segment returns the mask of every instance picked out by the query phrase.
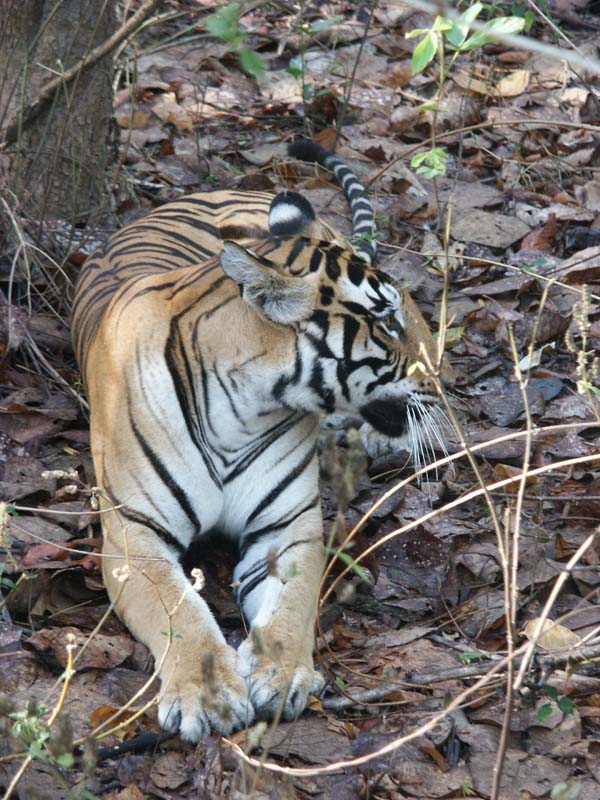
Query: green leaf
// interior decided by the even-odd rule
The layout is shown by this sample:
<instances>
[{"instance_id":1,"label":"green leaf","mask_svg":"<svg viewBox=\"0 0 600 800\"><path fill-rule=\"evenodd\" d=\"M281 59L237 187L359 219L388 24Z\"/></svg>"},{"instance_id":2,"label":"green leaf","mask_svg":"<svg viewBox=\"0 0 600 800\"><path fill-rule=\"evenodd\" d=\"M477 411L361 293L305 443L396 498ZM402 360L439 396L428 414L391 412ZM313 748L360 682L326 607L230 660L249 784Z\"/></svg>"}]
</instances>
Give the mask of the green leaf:
<instances>
[{"instance_id":1,"label":"green leaf","mask_svg":"<svg viewBox=\"0 0 600 800\"><path fill-rule=\"evenodd\" d=\"M480 13L483 7L482 2L476 2L454 20L452 27L446 34L446 39L458 50L466 39L469 30L472 23Z\"/></svg>"},{"instance_id":2,"label":"green leaf","mask_svg":"<svg viewBox=\"0 0 600 800\"><path fill-rule=\"evenodd\" d=\"M541 687L541 689L544 695L555 701L557 701L559 697L559 693L557 688L550 685L546 684Z\"/></svg>"},{"instance_id":3,"label":"green leaf","mask_svg":"<svg viewBox=\"0 0 600 800\"><path fill-rule=\"evenodd\" d=\"M445 110L439 106L433 102L427 102L419 105L415 108L419 111L430 111L437 112Z\"/></svg>"},{"instance_id":4,"label":"green leaf","mask_svg":"<svg viewBox=\"0 0 600 800\"><path fill-rule=\"evenodd\" d=\"M245 34L239 26L240 8L239 2L231 2L219 8L215 13L208 16L205 23L207 31L216 37L221 39L233 47L239 46L243 40Z\"/></svg>"},{"instance_id":5,"label":"green leaf","mask_svg":"<svg viewBox=\"0 0 600 800\"><path fill-rule=\"evenodd\" d=\"M301 55L292 57L290 60L288 66L286 69L287 72L294 77L301 77L304 72L304 62L303 57Z\"/></svg>"},{"instance_id":6,"label":"green leaf","mask_svg":"<svg viewBox=\"0 0 600 800\"><path fill-rule=\"evenodd\" d=\"M38 738L29 744L28 752L32 759L46 760L46 754L44 750L42 742Z\"/></svg>"},{"instance_id":7,"label":"green leaf","mask_svg":"<svg viewBox=\"0 0 600 800\"><path fill-rule=\"evenodd\" d=\"M337 554L340 560L352 569L361 579L367 583L371 582L370 581L368 572L360 565L355 562L355 561L349 554L342 551Z\"/></svg>"},{"instance_id":8,"label":"green leaf","mask_svg":"<svg viewBox=\"0 0 600 800\"><path fill-rule=\"evenodd\" d=\"M538 722L542 722L548 717L549 717L552 712L552 703L546 703L538 708L537 714Z\"/></svg>"},{"instance_id":9,"label":"green leaf","mask_svg":"<svg viewBox=\"0 0 600 800\"><path fill-rule=\"evenodd\" d=\"M302 92L303 102L307 103L311 102L314 98L315 91L313 85L309 83L304 83L302 86Z\"/></svg>"},{"instance_id":10,"label":"green leaf","mask_svg":"<svg viewBox=\"0 0 600 800\"><path fill-rule=\"evenodd\" d=\"M450 30L452 27L452 21L445 17L437 16L435 20L431 30L438 32L442 32Z\"/></svg>"},{"instance_id":11,"label":"green leaf","mask_svg":"<svg viewBox=\"0 0 600 800\"><path fill-rule=\"evenodd\" d=\"M464 44L461 48L463 51L475 49L495 40L498 36L503 35L518 33L523 29L525 23L523 19L519 17L501 17L487 21L483 29L472 35Z\"/></svg>"},{"instance_id":12,"label":"green leaf","mask_svg":"<svg viewBox=\"0 0 600 800\"><path fill-rule=\"evenodd\" d=\"M446 173L447 165L447 155L445 150L436 147L422 153L418 153L413 156L410 162L411 167L415 170L417 174L421 174L430 179Z\"/></svg>"},{"instance_id":13,"label":"green leaf","mask_svg":"<svg viewBox=\"0 0 600 800\"><path fill-rule=\"evenodd\" d=\"M429 30L424 37L417 45L413 53L411 62L412 74L414 75L424 70L427 65L432 61L436 54L439 35Z\"/></svg>"},{"instance_id":14,"label":"green leaf","mask_svg":"<svg viewBox=\"0 0 600 800\"><path fill-rule=\"evenodd\" d=\"M245 47L239 51L239 59L242 70L247 74L256 79L261 78L265 72L264 64L260 56L249 48Z\"/></svg>"},{"instance_id":15,"label":"green leaf","mask_svg":"<svg viewBox=\"0 0 600 800\"><path fill-rule=\"evenodd\" d=\"M330 29L342 19L341 15L336 15L329 19L318 20L311 24L307 31L308 35L313 35L322 31Z\"/></svg>"},{"instance_id":16,"label":"green leaf","mask_svg":"<svg viewBox=\"0 0 600 800\"><path fill-rule=\"evenodd\" d=\"M524 33L529 34L533 25L536 20L535 14L531 9L527 9L523 15L524 19Z\"/></svg>"},{"instance_id":17,"label":"green leaf","mask_svg":"<svg viewBox=\"0 0 600 800\"><path fill-rule=\"evenodd\" d=\"M567 782L561 782L554 785L551 791L551 800L578 800L579 797L583 788L582 783L578 781L571 781Z\"/></svg>"},{"instance_id":18,"label":"green leaf","mask_svg":"<svg viewBox=\"0 0 600 800\"><path fill-rule=\"evenodd\" d=\"M346 683L340 676L336 676L335 681L335 682L339 687L344 689L347 685L347 681Z\"/></svg>"},{"instance_id":19,"label":"green leaf","mask_svg":"<svg viewBox=\"0 0 600 800\"><path fill-rule=\"evenodd\" d=\"M562 712L566 714L570 714L574 713L576 707L574 702L568 696L562 696L557 699L557 706Z\"/></svg>"},{"instance_id":20,"label":"green leaf","mask_svg":"<svg viewBox=\"0 0 600 800\"><path fill-rule=\"evenodd\" d=\"M415 37L420 36L429 32L429 29L416 28L418 29L413 29L405 34L405 38L408 39L417 38Z\"/></svg>"},{"instance_id":21,"label":"green leaf","mask_svg":"<svg viewBox=\"0 0 600 800\"><path fill-rule=\"evenodd\" d=\"M67 753L63 753L56 757L56 761L60 766L68 769L72 767L74 763L74 758L72 753L68 752Z\"/></svg>"},{"instance_id":22,"label":"green leaf","mask_svg":"<svg viewBox=\"0 0 600 800\"><path fill-rule=\"evenodd\" d=\"M459 660L467 664L474 660L478 658L482 655L481 651L475 649L473 650L466 650L459 654Z\"/></svg>"}]
</instances>

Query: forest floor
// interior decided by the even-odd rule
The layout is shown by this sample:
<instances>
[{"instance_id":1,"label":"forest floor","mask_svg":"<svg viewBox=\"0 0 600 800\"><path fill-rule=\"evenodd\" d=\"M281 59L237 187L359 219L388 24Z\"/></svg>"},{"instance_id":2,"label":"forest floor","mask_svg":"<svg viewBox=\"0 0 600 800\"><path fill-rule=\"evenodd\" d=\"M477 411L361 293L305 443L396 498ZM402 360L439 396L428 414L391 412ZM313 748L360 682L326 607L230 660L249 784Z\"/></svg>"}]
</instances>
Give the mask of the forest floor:
<instances>
[{"instance_id":1,"label":"forest floor","mask_svg":"<svg viewBox=\"0 0 600 800\"><path fill-rule=\"evenodd\" d=\"M113 215L120 225L183 193L227 187L261 191L291 186L307 195L321 216L348 234L348 209L339 187L324 172L285 161L280 142L311 134L350 163L375 202L381 239L377 265L404 280L436 329L444 300L447 350L456 378L450 399L459 430L448 437L448 458L422 480L415 479L405 453L372 459L346 514L346 531L357 531L327 580L317 639L317 657L328 688L296 722L251 728L226 740L213 737L194 747L174 737L143 747L139 735L158 732L151 658L108 609L99 569L100 529L92 504L94 482L86 408L70 345L67 306L53 301L71 292L32 249L31 274L15 273L15 250L1 253L0 384L0 488L4 602L0 620L0 734L14 752L0 756L0 784L7 788L29 751L31 758L11 796L118 800L210 798L491 798L497 768L502 800L598 800L600 796L600 541L594 537L600 518L600 396L596 353L600 347L600 75L569 67L561 58L494 43L461 56L449 71L437 112L432 109L440 75L434 62L416 76L411 74L412 30L431 27L432 17L392 0L381 0L374 9L355 3L257 4L242 19L246 46L261 57L266 74L258 80L241 72L237 53L205 31L210 2L161 4L174 13L146 27L116 85L114 108L120 164L112 185ZM550 6L551 24L531 10L531 39L596 57L600 18L564 1ZM231 642L240 641L243 622L230 594L230 559L225 555L205 567L212 605ZM447 152L446 174L434 179L408 166L415 153L429 151L433 143ZM64 266L71 280L89 249L109 233L110 225L71 247ZM45 721L58 703L70 652L78 658L50 742ZM325 484L322 500L328 529L336 516L335 491ZM341 569L367 549L365 571ZM73 738L87 741L84 752L69 756ZM557 623L540 637L536 632L544 619ZM530 661L526 645L534 640L536 656Z\"/></svg>"}]
</instances>

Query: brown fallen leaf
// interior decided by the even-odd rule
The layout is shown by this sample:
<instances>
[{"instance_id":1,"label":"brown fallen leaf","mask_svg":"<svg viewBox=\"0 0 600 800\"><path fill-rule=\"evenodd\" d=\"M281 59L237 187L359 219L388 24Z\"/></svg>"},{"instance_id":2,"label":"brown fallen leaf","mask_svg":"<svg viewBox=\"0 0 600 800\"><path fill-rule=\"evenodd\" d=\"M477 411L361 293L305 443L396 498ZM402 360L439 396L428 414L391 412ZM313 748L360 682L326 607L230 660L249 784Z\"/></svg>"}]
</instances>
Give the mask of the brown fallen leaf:
<instances>
[{"instance_id":1,"label":"brown fallen leaf","mask_svg":"<svg viewBox=\"0 0 600 800\"><path fill-rule=\"evenodd\" d=\"M530 56L529 52L521 51L506 51L498 55L498 60L500 63L515 64L522 64L526 63Z\"/></svg>"},{"instance_id":2,"label":"brown fallen leaf","mask_svg":"<svg viewBox=\"0 0 600 800\"><path fill-rule=\"evenodd\" d=\"M521 482L520 477L522 473L522 468L500 463L495 465L493 475L494 473L494 480L498 481L518 477L519 480L507 485L503 490L508 494L516 494L520 491ZM526 479L525 484L529 486L538 482L537 476L528 476Z\"/></svg>"},{"instance_id":3,"label":"brown fallen leaf","mask_svg":"<svg viewBox=\"0 0 600 800\"><path fill-rule=\"evenodd\" d=\"M571 284L591 283L600 279L600 246L596 246L587 248L576 253L561 264L555 273L553 277Z\"/></svg>"},{"instance_id":4,"label":"brown fallen leaf","mask_svg":"<svg viewBox=\"0 0 600 800\"><path fill-rule=\"evenodd\" d=\"M500 785L501 789L500 797L506 800L525 796L534 797L547 796L554 785L567 779L570 773L570 766L542 755L528 755L520 750L509 748L506 753ZM470 769L473 787L478 794L484 797L490 797L497 754L495 750L490 752L472 753L470 759Z\"/></svg>"},{"instance_id":5,"label":"brown fallen leaf","mask_svg":"<svg viewBox=\"0 0 600 800\"><path fill-rule=\"evenodd\" d=\"M121 114L115 116L117 123L121 128L144 128L150 120L151 116L149 112L143 111L131 111Z\"/></svg>"},{"instance_id":6,"label":"brown fallen leaf","mask_svg":"<svg viewBox=\"0 0 600 800\"><path fill-rule=\"evenodd\" d=\"M578 645L581 640L579 636L569 629L549 619L545 619L542 624L541 629L541 633L538 637L537 642L541 648L548 651L569 649ZM535 618L528 622L523 630L524 635L530 640L533 639L539 626L540 618Z\"/></svg>"},{"instance_id":7,"label":"brown fallen leaf","mask_svg":"<svg viewBox=\"0 0 600 800\"><path fill-rule=\"evenodd\" d=\"M529 70L516 70L495 82L490 74L486 80L475 76L473 69L457 68L449 76L463 89L492 97L513 97L521 94L526 90L529 83L530 75ZM478 73L485 76L486 70L479 65Z\"/></svg>"},{"instance_id":8,"label":"brown fallen leaf","mask_svg":"<svg viewBox=\"0 0 600 800\"><path fill-rule=\"evenodd\" d=\"M123 789L118 792L113 792L103 795L103 800L144 800L145 795L142 792L135 784L131 783Z\"/></svg>"},{"instance_id":9,"label":"brown fallen leaf","mask_svg":"<svg viewBox=\"0 0 600 800\"><path fill-rule=\"evenodd\" d=\"M28 568L39 566L49 561L62 561L67 559L68 555L68 551L64 546L60 547L52 544L45 544L38 544L28 548L26 552L21 559L21 566Z\"/></svg>"},{"instance_id":10,"label":"brown fallen leaf","mask_svg":"<svg viewBox=\"0 0 600 800\"><path fill-rule=\"evenodd\" d=\"M488 212L477 209L473 209L463 216L453 218L451 224L451 234L454 239L470 242L475 242L497 248L505 248L523 238L530 230L529 226L517 218L502 214Z\"/></svg>"},{"instance_id":11,"label":"brown fallen leaf","mask_svg":"<svg viewBox=\"0 0 600 800\"><path fill-rule=\"evenodd\" d=\"M150 772L150 776L155 785L162 789L176 789L189 780L189 771L186 764L186 759L184 754L176 751L171 751L158 756L154 761Z\"/></svg>"},{"instance_id":12,"label":"brown fallen leaf","mask_svg":"<svg viewBox=\"0 0 600 800\"><path fill-rule=\"evenodd\" d=\"M122 725L124 726L117 731L110 734L120 741L134 734L140 723L144 724L148 724L148 717L145 713L135 719L131 719L136 713L137 709L131 707L126 710L122 710L118 707L110 705L102 705L95 708L91 713L89 718L90 724L94 729L106 723L110 720L110 728Z\"/></svg>"},{"instance_id":13,"label":"brown fallen leaf","mask_svg":"<svg viewBox=\"0 0 600 800\"><path fill-rule=\"evenodd\" d=\"M299 719L292 723L285 723L278 726L273 732L269 748L269 752L271 756L275 755L287 758L292 754L309 763L320 764L332 763L338 760L344 760L352 756L352 748L346 735L341 735L328 729L326 721L315 717L310 717L305 719Z\"/></svg>"},{"instance_id":14,"label":"brown fallen leaf","mask_svg":"<svg viewBox=\"0 0 600 800\"><path fill-rule=\"evenodd\" d=\"M546 224L540 228L537 228L529 232L523 239L519 249L536 249L551 253L554 251L556 245L557 227L557 221L556 214L550 213Z\"/></svg>"},{"instance_id":15,"label":"brown fallen leaf","mask_svg":"<svg viewBox=\"0 0 600 800\"><path fill-rule=\"evenodd\" d=\"M123 635L108 636L100 633L96 633L90 637L81 633L78 629L71 627L62 628L46 628L38 631L28 638L24 644L40 653L51 653L62 667L66 667L68 660L67 639L71 634L76 645L74 653L76 660L74 668L78 671L89 669L111 669L119 665L132 655L134 651L134 642L129 636Z\"/></svg>"}]
</instances>

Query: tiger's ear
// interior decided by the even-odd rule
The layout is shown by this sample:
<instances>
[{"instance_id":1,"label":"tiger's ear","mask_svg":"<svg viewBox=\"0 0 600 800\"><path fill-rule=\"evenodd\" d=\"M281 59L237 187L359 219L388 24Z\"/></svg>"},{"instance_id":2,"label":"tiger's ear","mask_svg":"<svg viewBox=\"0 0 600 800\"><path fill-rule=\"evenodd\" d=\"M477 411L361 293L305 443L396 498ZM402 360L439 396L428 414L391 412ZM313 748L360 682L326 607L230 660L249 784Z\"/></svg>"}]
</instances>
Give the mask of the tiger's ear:
<instances>
[{"instance_id":1,"label":"tiger's ear","mask_svg":"<svg viewBox=\"0 0 600 800\"><path fill-rule=\"evenodd\" d=\"M220 262L224 272L240 286L242 297L249 303L255 306L272 321L284 324L301 321L309 316L313 308L313 292L310 282L305 279L281 274L273 267L266 266L256 255L232 241L224 241Z\"/></svg>"},{"instance_id":2,"label":"tiger's ear","mask_svg":"<svg viewBox=\"0 0 600 800\"><path fill-rule=\"evenodd\" d=\"M298 193L288 190L276 194L271 203L269 213L269 231L273 237L286 237L302 235L312 236L316 217L313 207L307 199Z\"/></svg>"}]
</instances>

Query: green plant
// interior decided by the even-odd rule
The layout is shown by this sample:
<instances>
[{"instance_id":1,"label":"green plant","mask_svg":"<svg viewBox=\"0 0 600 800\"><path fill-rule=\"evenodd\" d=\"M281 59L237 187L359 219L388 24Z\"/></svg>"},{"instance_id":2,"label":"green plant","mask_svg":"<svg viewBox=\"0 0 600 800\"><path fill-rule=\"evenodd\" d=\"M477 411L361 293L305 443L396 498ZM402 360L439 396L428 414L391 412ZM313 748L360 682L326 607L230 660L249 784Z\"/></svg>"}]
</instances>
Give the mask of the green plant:
<instances>
[{"instance_id":1,"label":"green plant","mask_svg":"<svg viewBox=\"0 0 600 800\"><path fill-rule=\"evenodd\" d=\"M482 656L482 652L478 650L474 649L475 650L466 650L459 654L459 658L462 663L468 664L475 660L476 660Z\"/></svg>"},{"instance_id":2,"label":"green plant","mask_svg":"<svg viewBox=\"0 0 600 800\"><path fill-rule=\"evenodd\" d=\"M257 79L263 76L265 71L263 61L259 55L245 44L246 38L246 32L240 25L240 17L242 13L240 2L230 2L220 7L206 19L206 29L214 36L220 39L228 45L229 50L236 53L242 70L248 75Z\"/></svg>"},{"instance_id":3,"label":"green plant","mask_svg":"<svg viewBox=\"0 0 600 800\"><path fill-rule=\"evenodd\" d=\"M447 166L447 152L442 148L433 146L430 150L415 154L411 160L410 164L417 174L422 174L427 178L431 179L439 175L445 175Z\"/></svg>"},{"instance_id":4,"label":"green plant","mask_svg":"<svg viewBox=\"0 0 600 800\"><path fill-rule=\"evenodd\" d=\"M316 98L333 92L329 89L315 90L314 84L307 80L307 73L305 55L306 46L305 36L311 41L315 40L317 34L330 29L342 19L338 14L328 19L324 19L309 23L305 21L301 21L293 27L301 34L300 53L290 59L288 66L285 71L299 81L304 105L311 102ZM341 101L343 100L336 95L336 100ZM332 67L339 66L336 62Z\"/></svg>"},{"instance_id":5,"label":"green plant","mask_svg":"<svg viewBox=\"0 0 600 800\"><path fill-rule=\"evenodd\" d=\"M511 11L512 15L523 18L524 22L524 26L523 29L526 34L529 34L536 18L534 13L527 3L527 0L521 0L512 4ZM549 10L547 0L538 0L538 7L547 15Z\"/></svg>"},{"instance_id":6,"label":"green plant","mask_svg":"<svg viewBox=\"0 0 600 800\"><path fill-rule=\"evenodd\" d=\"M6 566L5 563L0 563L0 590L3 589L10 590L14 589L16 585L15 582L8 578L3 575Z\"/></svg>"},{"instance_id":7,"label":"green plant","mask_svg":"<svg viewBox=\"0 0 600 800\"><path fill-rule=\"evenodd\" d=\"M558 690L554 687L549 685L545 685L541 687L542 693L552 701L544 704L539 707L537 711L538 721L542 722L552 713L553 707L552 703L555 703L559 710L566 714L572 714L575 709L575 703L569 697L560 694Z\"/></svg>"},{"instance_id":8,"label":"green plant","mask_svg":"<svg viewBox=\"0 0 600 800\"><path fill-rule=\"evenodd\" d=\"M24 711L14 711L8 715L13 721L11 735L23 744L31 757L59 767L69 768L73 766L73 732L69 718L63 714L58 717L54 731L49 728L43 718L47 712L47 708L31 699Z\"/></svg>"},{"instance_id":9,"label":"green plant","mask_svg":"<svg viewBox=\"0 0 600 800\"><path fill-rule=\"evenodd\" d=\"M581 793L583 786L581 782L576 781L574 782L560 782L553 787L551 791L551 800L577 800Z\"/></svg>"},{"instance_id":10,"label":"green plant","mask_svg":"<svg viewBox=\"0 0 600 800\"><path fill-rule=\"evenodd\" d=\"M413 75L422 72L437 56L439 65L438 89L433 103L421 107L437 113L448 73L460 55L481 47L501 35L516 33L523 29L525 22L522 17L512 16L492 18L483 24L481 29L469 35L469 31L473 23L484 8L483 2L475 2L454 20L438 15L429 29L414 29L406 34L406 38L422 37L414 50L411 63ZM429 151L418 153L411 159L411 167L428 178L433 178L446 174L446 154L444 150L436 146L434 141L433 146ZM447 63L448 52L451 54Z\"/></svg>"}]
</instances>

